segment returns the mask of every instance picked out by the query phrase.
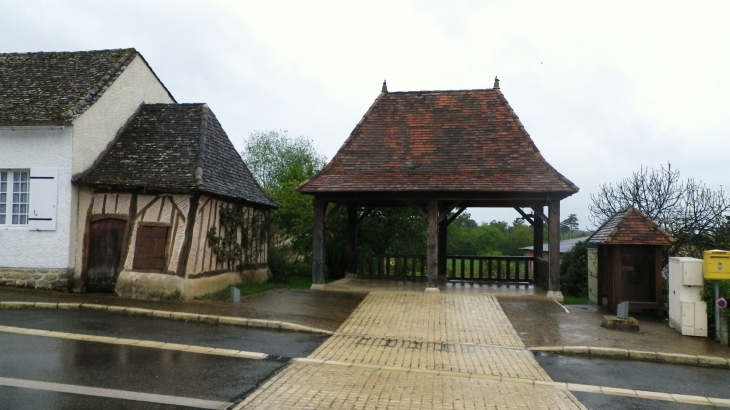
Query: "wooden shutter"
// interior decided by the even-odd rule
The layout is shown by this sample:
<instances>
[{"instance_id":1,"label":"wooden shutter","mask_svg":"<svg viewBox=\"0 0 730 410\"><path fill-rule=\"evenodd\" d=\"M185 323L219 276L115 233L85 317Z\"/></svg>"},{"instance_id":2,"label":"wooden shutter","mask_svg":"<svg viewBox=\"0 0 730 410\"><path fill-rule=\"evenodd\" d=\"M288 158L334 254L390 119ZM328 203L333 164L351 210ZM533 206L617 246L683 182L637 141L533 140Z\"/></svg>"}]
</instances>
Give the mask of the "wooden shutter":
<instances>
[{"instance_id":1,"label":"wooden shutter","mask_svg":"<svg viewBox=\"0 0 730 410\"><path fill-rule=\"evenodd\" d=\"M135 251L133 266L134 269L148 269L165 270L165 254L169 227L165 226L146 226L142 225L137 228Z\"/></svg>"},{"instance_id":2,"label":"wooden shutter","mask_svg":"<svg viewBox=\"0 0 730 410\"><path fill-rule=\"evenodd\" d=\"M56 168L34 168L30 170L30 190L28 224L29 230L48 231L56 230L57 208L58 173Z\"/></svg>"}]
</instances>

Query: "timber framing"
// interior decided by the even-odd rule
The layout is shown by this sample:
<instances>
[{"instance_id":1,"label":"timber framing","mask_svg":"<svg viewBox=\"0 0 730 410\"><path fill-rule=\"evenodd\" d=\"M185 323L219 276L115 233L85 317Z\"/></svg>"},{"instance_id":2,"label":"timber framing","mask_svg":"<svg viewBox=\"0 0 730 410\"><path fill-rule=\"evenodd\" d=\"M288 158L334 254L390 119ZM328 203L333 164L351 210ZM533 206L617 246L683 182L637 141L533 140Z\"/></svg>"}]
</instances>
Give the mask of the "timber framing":
<instances>
[{"instance_id":1,"label":"timber framing","mask_svg":"<svg viewBox=\"0 0 730 410\"><path fill-rule=\"evenodd\" d=\"M324 287L324 241L325 223L331 214L341 207L348 207L348 273L355 273L356 231L358 225L374 207L409 207L427 224L427 290L437 290L439 282L446 280L446 256L447 228L465 209L474 207L515 208L534 228L534 243L542 245L544 224L548 225L550 247L558 247L559 240L560 201L578 192L578 188L545 160L500 90L498 79L492 89L447 91L389 92L385 86L338 152L319 174L300 184L297 191L314 197L313 284ZM542 263L535 263L535 274L545 276L541 281L552 296L562 299L559 289L559 251L549 253L548 272L541 272ZM327 203L338 204L327 214ZM532 208L532 215L527 215L521 208ZM542 213L547 206L549 216ZM535 261L543 256L538 252Z\"/></svg>"}]
</instances>

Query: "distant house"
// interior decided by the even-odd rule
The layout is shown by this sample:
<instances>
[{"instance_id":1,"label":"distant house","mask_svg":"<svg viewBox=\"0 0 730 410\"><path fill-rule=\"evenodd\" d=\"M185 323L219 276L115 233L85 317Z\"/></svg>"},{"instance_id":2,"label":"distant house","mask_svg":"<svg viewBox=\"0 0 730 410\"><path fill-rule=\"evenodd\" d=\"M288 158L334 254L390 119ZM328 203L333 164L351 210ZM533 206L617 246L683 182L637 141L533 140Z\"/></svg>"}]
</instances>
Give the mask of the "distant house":
<instances>
[{"instance_id":1,"label":"distant house","mask_svg":"<svg viewBox=\"0 0 730 410\"><path fill-rule=\"evenodd\" d=\"M574 238L560 241L559 245L560 253L561 257L566 252L570 251L576 244L580 242L584 242L588 240L589 236ZM527 256L531 257L534 256L534 246L528 246L526 247L522 247L523 252L523 256ZM546 256L549 252L548 244L546 242L543 246L543 254L546 260Z\"/></svg>"},{"instance_id":2,"label":"distant house","mask_svg":"<svg viewBox=\"0 0 730 410\"><path fill-rule=\"evenodd\" d=\"M204 105L179 105L138 52L133 49L74 52L0 54L0 244L0 285L66 290L114 290L118 278L136 274L137 298L149 283L163 283L182 292L158 293L156 297L185 299L226 282L212 278L222 275L231 280L229 273L237 268L223 265L204 246L207 227L215 225L219 207L235 204L262 214L277 206L261 192L210 110ZM265 256L255 261L265 265Z\"/></svg>"}]
</instances>

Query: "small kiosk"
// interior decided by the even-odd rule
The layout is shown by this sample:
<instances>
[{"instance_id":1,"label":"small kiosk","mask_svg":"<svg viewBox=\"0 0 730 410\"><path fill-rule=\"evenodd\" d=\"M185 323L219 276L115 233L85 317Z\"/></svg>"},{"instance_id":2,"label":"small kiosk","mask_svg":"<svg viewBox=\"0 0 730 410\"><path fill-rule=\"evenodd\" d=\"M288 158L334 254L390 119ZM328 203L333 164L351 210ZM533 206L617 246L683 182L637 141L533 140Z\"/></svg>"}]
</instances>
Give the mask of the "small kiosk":
<instances>
[{"instance_id":1,"label":"small kiosk","mask_svg":"<svg viewBox=\"0 0 730 410\"><path fill-rule=\"evenodd\" d=\"M592 235L588 238L588 244L597 246L597 304L607 306L615 313L619 302L630 301L630 311L638 311L647 309L656 310L658 315L663 314L662 291L662 267L664 247L672 244L676 240L636 208L631 207L613 215Z\"/></svg>"}]
</instances>

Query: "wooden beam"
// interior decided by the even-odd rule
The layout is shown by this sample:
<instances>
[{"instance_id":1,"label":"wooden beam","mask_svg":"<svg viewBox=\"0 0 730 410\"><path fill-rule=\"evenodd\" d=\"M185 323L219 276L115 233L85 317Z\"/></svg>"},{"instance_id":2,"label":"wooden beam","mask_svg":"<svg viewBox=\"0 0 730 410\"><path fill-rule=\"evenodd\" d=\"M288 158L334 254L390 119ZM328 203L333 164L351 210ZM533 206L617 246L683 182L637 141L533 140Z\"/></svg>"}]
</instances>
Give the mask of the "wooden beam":
<instances>
[{"instance_id":1,"label":"wooden beam","mask_svg":"<svg viewBox=\"0 0 730 410\"><path fill-rule=\"evenodd\" d=\"M342 208L343 204L341 203L336 203L333 208L328 211L325 216L324 219L325 222L329 221L334 214L341 208Z\"/></svg>"},{"instance_id":2,"label":"wooden beam","mask_svg":"<svg viewBox=\"0 0 730 410\"><path fill-rule=\"evenodd\" d=\"M446 274L447 262L446 258L447 254L448 219L444 219L438 223L438 270L439 282L444 283L446 282Z\"/></svg>"},{"instance_id":3,"label":"wooden beam","mask_svg":"<svg viewBox=\"0 0 730 410\"><path fill-rule=\"evenodd\" d=\"M467 208L468 207L461 207L458 211L451 216L449 218L446 225L449 225L457 219Z\"/></svg>"},{"instance_id":4,"label":"wooden beam","mask_svg":"<svg viewBox=\"0 0 730 410\"><path fill-rule=\"evenodd\" d=\"M550 200L548 208L549 216L549 220L548 224L549 228L549 253L548 257L549 261L549 271L548 292L560 292L560 251L559 253L560 235L559 223L560 217L560 200Z\"/></svg>"},{"instance_id":5,"label":"wooden beam","mask_svg":"<svg viewBox=\"0 0 730 410\"><path fill-rule=\"evenodd\" d=\"M429 200L427 206L427 221L428 225L427 232L427 288L438 288L438 202L435 200Z\"/></svg>"},{"instance_id":6,"label":"wooden beam","mask_svg":"<svg viewBox=\"0 0 730 410\"><path fill-rule=\"evenodd\" d=\"M422 207L418 206L414 203L411 201L405 201L405 203L409 205L414 211L420 217L427 223L428 223L428 217L427 213ZM429 201L429 203L432 202L432 201Z\"/></svg>"},{"instance_id":7,"label":"wooden beam","mask_svg":"<svg viewBox=\"0 0 730 410\"><path fill-rule=\"evenodd\" d=\"M543 220L543 222L549 225L549 219L542 211L538 212L536 210L535 215L537 216ZM535 209L537 208L532 208Z\"/></svg>"},{"instance_id":8,"label":"wooden beam","mask_svg":"<svg viewBox=\"0 0 730 410\"><path fill-rule=\"evenodd\" d=\"M441 209L439 213L438 223L440 223L445 219L447 218L449 214L455 207L459 205L461 201L455 201L450 204L443 207Z\"/></svg>"},{"instance_id":9,"label":"wooden beam","mask_svg":"<svg viewBox=\"0 0 730 410\"><path fill-rule=\"evenodd\" d=\"M534 264L534 269L533 274L542 278L547 272L544 272L543 265L537 262L537 258L543 259L543 248L544 228L544 224L542 218L535 218L533 221L533 257L536 258ZM533 207L533 211L535 214L539 211L542 214L542 209L535 210Z\"/></svg>"},{"instance_id":10,"label":"wooden beam","mask_svg":"<svg viewBox=\"0 0 730 410\"><path fill-rule=\"evenodd\" d=\"M357 228L358 222L357 207L353 205L348 205L347 208L348 219L347 238L347 261L346 274L356 274L356 263L357 257L356 253L357 245Z\"/></svg>"},{"instance_id":11,"label":"wooden beam","mask_svg":"<svg viewBox=\"0 0 730 410\"><path fill-rule=\"evenodd\" d=\"M522 209L518 207L514 207L514 208L523 218L525 220L532 226L534 227L535 223L533 219L534 215L535 214L526 214Z\"/></svg>"},{"instance_id":12,"label":"wooden beam","mask_svg":"<svg viewBox=\"0 0 730 410\"><path fill-rule=\"evenodd\" d=\"M313 230L313 273L312 280L313 286L317 285L320 286L324 285L324 254L325 250L324 239L324 233L326 202L316 197L314 201Z\"/></svg>"}]
</instances>

